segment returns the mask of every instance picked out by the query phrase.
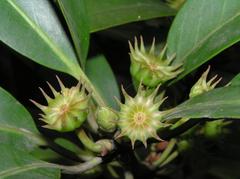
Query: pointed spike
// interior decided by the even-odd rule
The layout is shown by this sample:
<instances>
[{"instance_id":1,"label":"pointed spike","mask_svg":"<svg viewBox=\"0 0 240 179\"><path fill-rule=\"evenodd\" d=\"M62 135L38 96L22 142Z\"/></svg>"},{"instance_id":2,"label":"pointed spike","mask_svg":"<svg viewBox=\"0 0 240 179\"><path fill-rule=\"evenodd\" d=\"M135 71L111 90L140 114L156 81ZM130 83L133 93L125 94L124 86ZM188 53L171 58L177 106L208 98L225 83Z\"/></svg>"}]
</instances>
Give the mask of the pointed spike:
<instances>
[{"instance_id":1,"label":"pointed spike","mask_svg":"<svg viewBox=\"0 0 240 179\"><path fill-rule=\"evenodd\" d=\"M160 102L160 106L161 105L165 102L164 101L169 97L168 96L164 97Z\"/></svg>"},{"instance_id":2,"label":"pointed spike","mask_svg":"<svg viewBox=\"0 0 240 179\"><path fill-rule=\"evenodd\" d=\"M203 81L207 81L207 77L211 67L210 68L210 64L207 69L203 74L201 78L203 78Z\"/></svg>"},{"instance_id":3,"label":"pointed spike","mask_svg":"<svg viewBox=\"0 0 240 179\"><path fill-rule=\"evenodd\" d=\"M159 84L152 93L152 95L151 93L149 97L153 100L156 96L158 92L161 85L162 84Z\"/></svg>"},{"instance_id":4,"label":"pointed spike","mask_svg":"<svg viewBox=\"0 0 240 179\"><path fill-rule=\"evenodd\" d=\"M134 150L135 139L131 139L131 142L132 150Z\"/></svg>"},{"instance_id":5,"label":"pointed spike","mask_svg":"<svg viewBox=\"0 0 240 179\"><path fill-rule=\"evenodd\" d=\"M113 136L113 137L115 140L117 136L118 137L121 132L119 130L115 132Z\"/></svg>"},{"instance_id":6,"label":"pointed spike","mask_svg":"<svg viewBox=\"0 0 240 179\"><path fill-rule=\"evenodd\" d=\"M160 51L159 58L162 60L165 54L167 49L167 45L165 45L161 52Z\"/></svg>"},{"instance_id":7,"label":"pointed spike","mask_svg":"<svg viewBox=\"0 0 240 179\"><path fill-rule=\"evenodd\" d=\"M40 86L39 88L40 90L43 95L47 101L48 103L52 98L49 97Z\"/></svg>"},{"instance_id":8,"label":"pointed spike","mask_svg":"<svg viewBox=\"0 0 240 179\"><path fill-rule=\"evenodd\" d=\"M210 79L207 83L207 85L211 86L211 83L219 76L217 75L216 75Z\"/></svg>"},{"instance_id":9,"label":"pointed spike","mask_svg":"<svg viewBox=\"0 0 240 179\"><path fill-rule=\"evenodd\" d=\"M131 98L127 93L123 87L123 85L121 85L121 89L123 94L125 98L125 101L127 99L128 100L132 99Z\"/></svg>"},{"instance_id":10,"label":"pointed spike","mask_svg":"<svg viewBox=\"0 0 240 179\"><path fill-rule=\"evenodd\" d=\"M165 65L170 65L172 63L176 56L176 53L172 54L168 59L167 57L167 64ZM180 64L179 67L183 65L181 64Z\"/></svg>"},{"instance_id":11,"label":"pointed spike","mask_svg":"<svg viewBox=\"0 0 240 179\"><path fill-rule=\"evenodd\" d=\"M54 96L55 98L58 93L48 81L47 83Z\"/></svg>"},{"instance_id":12,"label":"pointed spike","mask_svg":"<svg viewBox=\"0 0 240 179\"><path fill-rule=\"evenodd\" d=\"M140 51L144 53L145 53L145 48L143 38L141 34L140 39Z\"/></svg>"},{"instance_id":13,"label":"pointed spike","mask_svg":"<svg viewBox=\"0 0 240 179\"><path fill-rule=\"evenodd\" d=\"M47 123L45 119L41 118L40 118L37 120L44 121L42 122Z\"/></svg>"},{"instance_id":14,"label":"pointed spike","mask_svg":"<svg viewBox=\"0 0 240 179\"><path fill-rule=\"evenodd\" d=\"M54 129L49 125L45 125L41 127L48 129Z\"/></svg>"},{"instance_id":15,"label":"pointed spike","mask_svg":"<svg viewBox=\"0 0 240 179\"><path fill-rule=\"evenodd\" d=\"M155 51L155 37L153 37L153 39L151 47L149 51L150 54L154 55Z\"/></svg>"},{"instance_id":16,"label":"pointed spike","mask_svg":"<svg viewBox=\"0 0 240 179\"><path fill-rule=\"evenodd\" d=\"M122 132L118 133L120 134L116 134L118 135L113 138L116 140L124 136L124 133Z\"/></svg>"},{"instance_id":17,"label":"pointed spike","mask_svg":"<svg viewBox=\"0 0 240 179\"><path fill-rule=\"evenodd\" d=\"M160 100L162 100L163 99L165 94L165 90L163 91L161 91L160 94L159 94L155 97L155 101Z\"/></svg>"},{"instance_id":18,"label":"pointed spike","mask_svg":"<svg viewBox=\"0 0 240 179\"><path fill-rule=\"evenodd\" d=\"M142 142L145 148L147 148L147 142L145 138Z\"/></svg>"},{"instance_id":19,"label":"pointed spike","mask_svg":"<svg viewBox=\"0 0 240 179\"><path fill-rule=\"evenodd\" d=\"M141 82L140 82L138 87L136 96L142 97L146 97L147 90L146 92L144 85L142 83L142 79Z\"/></svg>"},{"instance_id":20,"label":"pointed spike","mask_svg":"<svg viewBox=\"0 0 240 179\"><path fill-rule=\"evenodd\" d=\"M131 54L134 53L134 49L130 41L128 41L130 52Z\"/></svg>"},{"instance_id":21,"label":"pointed spike","mask_svg":"<svg viewBox=\"0 0 240 179\"><path fill-rule=\"evenodd\" d=\"M31 99L29 100L36 106L43 111L47 108L46 106L42 105Z\"/></svg>"},{"instance_id":22,"label":"pointed spike","mask_svg":"<svg viewBox=\"0 0 240 179\"><path fill-rule=\"evenodd\" d=\"M119 106L121 107L123 105L120 101L115 95L114 98Z\"/></svg>"},{"instance_id":23,"label":"pointed spike","mask_svg":"<svg viewBox=\"0 0 240 179\"><path fill-rule=\"evenodd\" d=\"M62 91L65 87L63 83L57 75L56 76L57 80L60 86L61 90Z\"/></svg>"},{"instance_id":24,"label":"pointed spike","mask_svg":"<svg viewBox=\"0 0 240 179\"><path fill-rule=\"evenodd\" d=\"M152 137L159 141L165 141L159 137L156 133L156 132L152 134Z\"/></svg>"},{"instance_id":25,"label":"pointed spike","mask_svg":"<svg viewBox=\"0 0 240 179\"><path fill-rule=\"evenodd\" d=\"M76 88L80 89L79 90L80 92L82 85L81 87L81 82L79 80L76 86Z\"/></svg>"},{"instance_id":26,"label":"pointed spike","mask_svg":"<svg viewBox=\"0 0 240 179\"><path fill-rule=\"evenodd\" d=\"M176 64L174 67L174 71L178 73L182 72L183 71L185 70L182 68L181 68L183 65L183 63L178 63L180 64Z\"/></svg>"},{"instance_id":27,"label":"pointed spike","mask_svg":"<svg viewBox=\"0 0 240 179\"><path fill-rule=\"evenodd\" d=\"M166 96L165 98L164 98L160 101L159 102L155 102L153 106L154 109L159 109L162 104L167 98Z\"/></svg>"},{"instance_id":28,"label":"pointed spike","mask_svg":"<svg viewBox=\"0 0 240 179\"><path fill-rule=\"evenodd\" d=\"M45 115L41 113L37 114L42 118L44 119Z\"/></svg>"},{"instance_id":29,"label":"pointed spike","mask_svg":"<svg viewBox=\"0 0 240 179\"><path fill-rule=\"evenodd\" d=\"M138 45L138 41L136 37L134 37L134 47L135 51L139 51Z\"/></svg>"},{"instance_id":30,"label":"pointed spike","mask_svg":"<svg viewBox=\"0 0 240 179\"><path fill-rule=\"evenodd\" d=\"M219 78L216 82L211 85L212 89L216 87L216 85L222 80L222 76L221 78Z\"/></svg>"}]
</instances>

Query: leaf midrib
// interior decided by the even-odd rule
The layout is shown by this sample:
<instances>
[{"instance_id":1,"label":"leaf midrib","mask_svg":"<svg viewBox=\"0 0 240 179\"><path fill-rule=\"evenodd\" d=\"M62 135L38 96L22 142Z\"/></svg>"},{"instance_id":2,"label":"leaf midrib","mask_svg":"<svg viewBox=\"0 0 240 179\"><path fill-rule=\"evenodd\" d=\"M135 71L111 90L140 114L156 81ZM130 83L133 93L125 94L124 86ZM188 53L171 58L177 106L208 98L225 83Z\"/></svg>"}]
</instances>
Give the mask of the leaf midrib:
<instances>
[{"instance_id":1,"label":"leaf midrib","mask_svg":"<svg viewBox=\"0 0 240 179\"><path fill-rule=\"evenodd\" d=\"M181 59L183 59L180 61L185 61L188 57L189 56L195 51L200 48L203 43L209 39L209 37L210 37L219 30L223 27L231 22L236 18L239 16L240 16L240 12L237 13L226 21L224 22L226 23L221 23L220 26L219 26L211 31L207 36L200 41L198 42L200 43L196 43L193 48L186 53Z\"/></svg>"},{"instance_id":2,"label":"leaf midrib","mask_svg":"<svg viewBox=\"0 0 240 179\"><path fill-rule=\"evenodd\" d=\"M194 104L193 104L190 106L180 106L172 109L171 111L175 111L171 113L171 112L165 116L165 119L169 119L169 117L178 115L178 113L181 113L185 111L192 110L194 108L209 107L211 107L223 105L239 105L240 107L240 100L232 100L225 102L227 101L221 100L223 101L219 101L210 103L209 102L205 103L201 102Z\"/></svg>"},{"instance_id":3,"label":"leaf midrib","mask_svg":"<svg viewBox=\"0 0 240 179\"><path fill-rule=\"evenodd\" d=\"M48 36L48 35L41 30L35 23L31 21L31 17L30 19L27 14L15 3L11 0L7 0L7 1L16 11L29 25L40 37L50 48L61 60L62 58L62 62L68 67L70 71L72 71L74 78L75 76L77 80L79 76L79 69L75 67L77 66L69 62L69 59L72 59L68 57L57 47L56 43L55 45Z\"/></svg>"},{"instance_id":4,"label":"leaf midrib","mask_svg":"<svg viewBox=\"0 0 240 179\"><path fill-rule=\"evenodd\" d=\"M39 145L46 145L46 141L39 135L40 134L34 133L28 130L23 128L19 128L8 125L2 124L0 124L0 132L2 131L10 133L12 133L25 136L30 140Z\"/></svg>"},{"instance_id":5,"label":"leaf midrib","mask_svg":"<svg viewBox=\"0 0 240 179\"><path fill-rule=\"evenodd\" d=\"M37 162L35 163L27 164L20 167L16 167L5 170L0 172L0 178L3 178L18 174L24 172L31 170L32 170L40 168L46 168L50 167L48 165L48 163L41 162ZM54 168L51 164L50 166L52 168ZM58 167L54 167L56 168Z\"/></svg>"}]
</instances>

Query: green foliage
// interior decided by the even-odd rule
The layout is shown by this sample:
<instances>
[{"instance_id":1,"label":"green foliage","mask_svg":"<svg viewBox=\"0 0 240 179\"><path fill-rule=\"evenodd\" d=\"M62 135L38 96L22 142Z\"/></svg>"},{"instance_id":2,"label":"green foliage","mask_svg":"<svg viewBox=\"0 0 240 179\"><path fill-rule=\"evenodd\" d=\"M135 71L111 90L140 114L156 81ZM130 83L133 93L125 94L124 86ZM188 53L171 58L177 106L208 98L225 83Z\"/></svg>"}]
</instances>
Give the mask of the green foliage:
<instances>
[{"instance_id":1,"label":"green foliage","mask_svg":"<svg viewBox=\"0 0 240 179\"><path fill-rule=\"evenodd\" d=\"M184 71L175 81L182 78L191 72L198 67L203 64L222 51L233 44L240 40L240 33L238 29L240 25L240 1L236 0L229 1L221 0L214 0L210 1L204 0L191 0L187 1L183 7L177 15L172 25L169 33L167 42L168 44L168 52L170 55L176 53L176 59L173 63L184 63Z\"/></svg>"},{"instance_id":2,"label":"green foliage","mask_svg":"<svg viewBox=\"0 0 240 179\"><path fill-rule=\"evenodd\" d=\"M120 99L120 94L119 89L117 84L113 73L107 61L104 56L97 56L87 61L86 68L86 73L89 78L94 85L97 90L99 90L100 93L103 97L109 106L110 106L116 109L118 107L114 98L115 97L119 99Z\"/></svg>"},{"instance_id":3,"label":"green foliage","mask_svg":"<svg viewBox=\"0 0 240 179\"><path fill-rule=\"evenodd\" d=\"M239 94L240 86L235 86L237 87L225 87L212 90L210 92L204 93L188 100L182 104L178 105L177 107L170 110L170 111L165 117L166 120L169 119L185 117L190 118L240 118L240 113L239 109L240 101L240 92Z\"/></svg>"},{"instance_id":4,"label":"green foliage","mask_svg":"<svg viewBox=\"0 0 240 179\"><path fill-rule=\"evenodd\" d=\"M78 86L70 87L57 93L50 84L53 95L62 96L60 100L52 100L43 92L47 101L51 101L50 107L37 104L46 114L41 114L52 130L36 130L43 124L38 120L34 121L28 111L4 89L0 87L0 178L60 178L61 173L74 174L78 177L95 177L101 174L110 178L124 178L138 177L152 172L153 177L182 178L205 178L209 176L219 178L239 178L238 167L224 167L238 164L240 143L235 139L240 137L240 129L238 119L240 119L240 74L236 75L230 82L225 72L221 71L222 81L212 74L209 68L197 82L198 73L203 71L200 67L221 52L240 40L240 0L212 0L103 0L1 0L0 5L0 41L20 54L23 60L17 63L28 64L28 60L35 61L34 65L41 65L73 77L78 81ZM139 48L137 43L127 51L122 50L127 44L126 39L121 37L133 38L133 30L147 39L144 47L142 36ZM157 37L150 48L148 37L161 31L163 29L170 29L168 35L160 34L167 44L162 53L159 47L163 44ZM123 63L130 50L130 67ZM38 112L26 103L26 108L36 116ZM118 86L128 83L124 88L122 97ZM80 84L85 98L79 98L79 89ZM1 65L7 63L3 52L3 58L0 58ZM60 118L62 122L55 127L51 121L59 121ZM229 148L222 148L222 141L227 142ZM220 59L211 66L214 71L216 64L221 64ZM182 166L191 169L187 175ZM170 95L165 104L165 92ZM139 145L139 140L145 145L146 149ZM128 84L130 79L134 80L135 84ZM131 89L133 85L138 86L138 90ZM126 33L118 29L127 28ZM210 154L214 149L215 153L213 158ZM125 41L123 45L116 38ZM19 82L24 90L28 88ZM118 74L123 69L124 75ZM86 104L83 99L90 99ZM174 161L180 154L179 161ZM117 58L111 60L112 54ZM59 129L60 124L66 128ZM61 89L66 88L60 83ZM69 132L59 134L59 131ZM65 83L72 84L70 80Z\"/></svg>"},{"instance_id":5,"label":"green foliage","mask_svg":"<svg viewBox=\"0 0 240 179\"><path fill-rule=\"evenodd\" d=\"M144 0L103 0L99 1L95 0L85 0L86 4L90 27L90 32L95 32L101 30L118 25L136 21L140 21L144 20L158 17L176 15L176 10L172 9L162 2L158 0L148 0L147 2Z\"/></svg>"},{"instance_id":6,"label":"green foliage","mask_svg":"<svg viewBox=\"0 0 240 179\"><path fill-rule=\"evenodd\" d=\"M90 38L89 31L89 25L86 13L86 9L85 4L83 0L79 1L80 0L70 0L72 1L66 0L57 0L58 3L64 16L66 21L73 40L76 52L79 59L83 69L85 66L88 51L89 41L89 36Z\"/></svg>"},{"instance_id":7,"label":"green foliage","mask_svg":"<svg viewBox=\"0 0 240 179\"><path fill-rule=\"evenodd\" d=\"M77 78L78 78L80 69L75 55L68 38L67 37L54 10L52 8L50 4L47 0L40 1L36 0L9 0L5 1L1 1L0 4L1 11L0 14L1 19L0 24L0 40L18 52L22 54L32 60L40 64L59 71L65 72Z\"/></svg>"},{"instance_id":8,"label":"green foliage","mask_svg":"<svg viewBox=\"0 0 240 179\"><path fill-rule=\"evenodd\" d=\"M0 178L8 177L19 178L32 178L32 176L42 178L60 178L60 171L56 169L48 169L48 163L45 162L33 157L30 153L36 148L40 145L45 145L45 142L38 132L30 115L22 105L14 99L11 95L1 88L0 89L0 97L1 101L0 106L0 111L1 115L0 120L0 151L1 149L0 156L1 160L0 171Z\"/></svg>"}]
</instances>

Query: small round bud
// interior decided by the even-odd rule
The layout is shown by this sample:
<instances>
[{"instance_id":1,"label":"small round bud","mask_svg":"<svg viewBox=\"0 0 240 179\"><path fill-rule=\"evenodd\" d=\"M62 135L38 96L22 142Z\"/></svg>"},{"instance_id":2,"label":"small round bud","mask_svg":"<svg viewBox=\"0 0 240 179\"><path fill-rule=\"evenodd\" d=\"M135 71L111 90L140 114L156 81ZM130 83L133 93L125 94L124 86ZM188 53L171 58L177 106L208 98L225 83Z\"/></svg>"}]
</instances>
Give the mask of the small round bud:
<instances>
[{"instance_id":1,"label":"small round bud","mask_svg":"<svg viewBox=\"0 0 240 179\"><path fill-rule=\"evenodd\" d=\"M80 87L80 82L77 86L70 88L71 89L65 87L58 77L57 78L61 88L60 92L55 91L55 89L49 84L50 89L51 89L54 96L54 98L50 98L40 87L40 89L49 104L46 106L44 106L34 101L31 101L45 113L40 116L42 116L41 120L48 124L44 126L43 127L55 130L61 132L65 132L72 131L81 126L82 123L86 120L88 113L88 107L89 95L86 95L85 90L85 89Z\"/></svg>"},{"instance_id":2,"label":"small round bud","mask_svg":"<svg viewBox=\"0 0 240 179\"><path fill-rule=\"evenodd\" d=\"M202 75L197 82L197 84L196 82L192 88L191 88L189 96L191 98L201 94L209 91L215 88L215 87L221 80L221 79L220 77L217 81L216 78L217 80L217 75L216 75L207 82L207 77L210 70L210 65L208 68Z\"/></svg>"},{"instance_id":3,"label":"small round bud","mask_svg":"<svg viewBox=\"0 0 240 179\"><path fill-rule=\"evenodd\" d=\"M140 37L140 49L136 38L135 37L134 49L131 43L129 41L130 53L130 57L131 61L130 72L133 78L136 82L140 83L140 82L147 86L151 87L155 87L160 84L165 82L176 77L176 76L184 70L181 68L182 64L175 65L171 65L173 60L175 57L175 55L171 57L166 56L165 51L166 53L166 46L159 55L155 55L155 41L154 39L151 47L149 51L146 51L142 37Z\"/></svg>"},{"instance_id":4,"label":"small round bud","mask_svg":"<svg viewBox=\"0 0 240 179\"><path fill-rule=\"evenodd\" d=\"M100 107L97 111L97 121L96 119L98 126L99 124L100 129L106 132L114 132L117 126L117 122L118 118L117 114L110 109L106 107Z\"/></svg>"},{"instance_id":5,"label":"small round bud","mask_svg":"<svg viewBox=\"0 0 240 179\"><path fill-rule=\"evenodd\" d=\"M232 122L226 121L225 122L222 118L221 120L210 121L206 122L203 128L203 132L205 137L209 139L216 139L220 137L220 136L226 132L227 132L227 129L224 127L227 125L231 123Z\"/></svg>"},{"instance_id":6,"label":"small round bud","mask_svg":"<svg viewBox=\"0 0 240 179\"><path fill-rule=\"evenodd\" d=\"M188 150L192 147L192 144L190 140L180 140L177 144L178 151L182 153L182 152L186 152Z\"/></svg>"},{"instance_id":7,"label":"small round bud","mask_svg":"<svg viewBox=\"0 0 240 179\"><path fill-rule=\"evenodd\" d=\"M104 139L100 139L102 140L99 140L95 143L101 146L101 156L104 156L108 153L114 149L114 144L112 140Z\"/></svg>"}]
</instances>

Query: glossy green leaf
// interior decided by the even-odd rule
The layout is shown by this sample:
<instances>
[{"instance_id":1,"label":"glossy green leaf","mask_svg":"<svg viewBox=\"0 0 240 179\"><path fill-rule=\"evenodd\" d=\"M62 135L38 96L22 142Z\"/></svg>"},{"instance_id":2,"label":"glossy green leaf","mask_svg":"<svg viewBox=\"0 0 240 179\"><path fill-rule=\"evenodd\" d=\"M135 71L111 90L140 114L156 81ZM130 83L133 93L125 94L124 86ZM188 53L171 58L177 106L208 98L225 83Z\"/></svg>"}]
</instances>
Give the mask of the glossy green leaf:
<instances>
[{"instance_id":1,"label":"glossy green leaf","mask_svg":"<svg viewBox=\"0 0 240 179\"><path fill-rule=\"evenodd\" d=\"M64 16L68 26L71 35L74 43L75 49L80 60L83 69L85 67L85 63L86 61L89 44L89 29L86 11L85 8L85 4L83 0L70 0L72 1L66 0L58 0L58 3Z\"/></svg>"},{"instance_id":2,"label":"glossy green leaf","mask_svg":"<svg viewBox=\"0 0 240 179\"><path fill-rule=\"evenodd\" d=\"M44 142L38 133L30 114L26 110L22 105L18 102L8 93L1 88L0 89L0 152L0 178L8 177L11 178L24 178L28 179L33 178L59 178L60 173L59 170L53 169L48 169L48 163L37 159L30 155L29 153L34 150L38 146L36 145Z\"/></svg>"},{"instance_id":3,"label":"glossy green leaf","mask_svg":"<svg viewBox=\"0 0 240 179\"><path fill-rule=\"evenodd\" d=\"M159 0L104 0L98 1L100 0L85 0L88 12L90 27L90 32L94 32L105 29L111 27L131 22L144 20L159 17L175 15L176 11L170 8L167 4L162 2Z\"/></svg>"},{"instance_id":4,"label":"glossy green leaf","mask_svg":"<svg viewBox=\"0 0 240 179\"><path fill-rule=\"evenodd\" d=\"M53 8L48 0L5 0L0 2L0 40L18 52L38 63L53 69L68 73L78 79L79 77L80 69L73 49L63 29Z\"/></svg>"},{"instance_id":5,"label":"glossy green leaf","mask_svg":"<svg viewBox=\"0 0 240 179\"><path fill-rule=\"evenodd\" d=\"M174 108L169 111L169 113L164 116L164 119L169 120L167 119L182 118L240 118L240 86L230 86L228 87L218 88L210 91L201 95L194 97L181 104Z\"/></svg>"},{"instance_id":6,"label":"glossy green leaf","mask_svg":"<svg viewBox=\"0 0 240 179\"><path fill-rule=\"evenodd\" d=\"M240 74L238 74L230 81L230 85L233 86L240 86Z\"/></svg>"},{"instance_id":7,"label":"glossy green leaf","mask_svg":"<svg viewBox=\"0 0 240 179\"><path fill-rule=\"evenodd\" d=\"M240 0L233 0L229 1L223 0L188 0L183 7L179 12L176 17L170 30L167 42L168 44L168 54L171 55L176 53L176 58L174 63L184 63L184 72L176 79L178 80L182 78L189 73L201 65L209 60L217 54L228 47L240 40Z\"/></svg>"},{"instance_id":8,"label":"glossy green leaf","mask_svg":"<svg viewBox=\"0 0 240 179\"><path fill-rule=\"evenodd\" d=\"M118 86L115 78L110 66L104 56L98 56L94 58L87 61L86 68L86 73L89 78L101 95L105 100L107 103L107 104L116 109L118 107L114 98L115 97L119 99L120 99L120 95Z\"/></svg>"}]
</instances>

